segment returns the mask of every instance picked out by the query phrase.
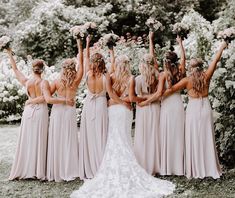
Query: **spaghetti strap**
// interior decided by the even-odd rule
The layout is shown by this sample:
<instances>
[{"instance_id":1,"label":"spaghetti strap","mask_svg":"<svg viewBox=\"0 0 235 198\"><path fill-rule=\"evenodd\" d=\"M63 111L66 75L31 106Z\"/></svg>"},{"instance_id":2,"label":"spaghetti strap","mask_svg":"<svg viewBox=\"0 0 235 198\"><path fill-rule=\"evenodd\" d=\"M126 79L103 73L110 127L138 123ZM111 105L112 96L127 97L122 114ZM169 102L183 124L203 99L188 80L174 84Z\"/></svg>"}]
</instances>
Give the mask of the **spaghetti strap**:
<instances>
[{"instance_id":1,"label":"spaghetti strap","mask_svg":"<svg viewBox=\"0 0 235 198\"><path fill-rule=\"evenodd\" d=\"M102 78L103 82L103 91L106 91L106 78L104 74L103 74Z\"/></svg>"}]
</instances>

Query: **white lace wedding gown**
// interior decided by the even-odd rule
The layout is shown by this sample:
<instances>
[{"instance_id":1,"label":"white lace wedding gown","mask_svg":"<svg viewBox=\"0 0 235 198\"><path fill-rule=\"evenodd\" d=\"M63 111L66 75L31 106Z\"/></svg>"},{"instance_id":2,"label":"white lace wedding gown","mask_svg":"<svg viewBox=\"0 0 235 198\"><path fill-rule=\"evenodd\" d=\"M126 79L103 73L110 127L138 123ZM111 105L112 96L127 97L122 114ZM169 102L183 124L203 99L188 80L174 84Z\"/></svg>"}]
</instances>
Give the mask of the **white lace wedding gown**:
<instances>
[{"instance_id":1,"label":"white lace wedding gown","mask_svg":"<svg viewBox=\"0 0 235 198\"><path fill-rule=\"evenodd\" d=\"M108 108L109 123L108 130L108 138L104 156L100 168L94 178L90 180L86 180L79 190L73 192L70 197L73 198L156 198L173 193L175 185L171 182L155 178L148 174L138 163L132 150L131 141L131 134L132 112L123 105L113 105Z\"/></svg>"}]
</instances>

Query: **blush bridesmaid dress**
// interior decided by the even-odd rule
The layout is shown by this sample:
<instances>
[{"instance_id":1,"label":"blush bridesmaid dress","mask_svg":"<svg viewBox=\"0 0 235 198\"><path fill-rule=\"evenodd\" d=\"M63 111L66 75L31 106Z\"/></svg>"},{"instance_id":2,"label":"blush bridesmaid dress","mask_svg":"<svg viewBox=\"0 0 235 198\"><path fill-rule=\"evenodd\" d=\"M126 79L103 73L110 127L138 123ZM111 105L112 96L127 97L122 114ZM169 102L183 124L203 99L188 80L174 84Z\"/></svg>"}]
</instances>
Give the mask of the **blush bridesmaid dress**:
<instances>
[{"instance_id":1,"label":"blush bridesmaid dress","mask_svg":"<svg viewBox=\"0 0 235 198\"><path fill-rule=\"evenodd\" d=\"M199 98L195 98L189 97L189 102L187 106L186 113L186 127L185 131L186 149L185 147L186 154L186 158L185 162L186 168L186 175L189 179L190 177L196 178L213 177L214 179L219 178L222 172L220 166L218 158L215 144L214 129L212 113L212 110L209 102L208 97Z\"/></svg>"},{"instance_id":2,"label":"blush bridesmaid dress","mask_svg":"<svg viewBox=\"0 0 235 198\"><path fill-rule=\"evenodd\" d=\"M184 128L185 120L185 113L182 99L180 94L181 93L177 92L163 99L161 103L160 120L160 133L161 155L161 166L160 175L184 175L184 160L185 138ZM165 81L165 88L169 87L167 81Z\"/></svg>"},{"instance_id":3,"label":"blush bridesmaid dress","mask_svg":"<svg viewBox=\"0 0 235 198\"><path fill-rule=\"evenodd\" d=\"M103 84L103 90L99 93L95 94L91 92L87 86L88 92L84 104L82 113L80 133L79 157L79 177L82 179L93 178L97 171L100 165L103 158L104 151L106 143L108 126L108 113L107 109L106 88L106 79L104 75L102 76ZM87 74L86 81L89 79Z\"/></svg>"},{"instance_id":4,"label":"blush bridesmaid dress","mask_svg":"<svg viewBox=\"0 0 235 198\"><path fill-rule=\"evenodd\" d=\"M22 117L16 151L15 158L10 173L9 180L18 179L35 179L46 180L46 157L47 147L48 125L48 108L46 103L41 103L39 104L35 104L25 105ZM30 98L28 91L27 92L28 97ZM28 89L26 83L26 90Z\"/></svg>"},{"instance_id":5,"label":"blush bridesmaid dress","mask_svg":"<svg viewBox=\"0 0 235 198\"><path fill-rule=\"evenodd\" d=\"M136 106L136 111L135 131L134 144L134 152L138 162L148 173L153 175L160 172L160 148L159 133L160 111L160 102L155 102L143 107ZM135 91L138 96L148 95L148 86L144 79L142 75L136 76L135 82L136 86Z\"/></svg>"}]
</instances>

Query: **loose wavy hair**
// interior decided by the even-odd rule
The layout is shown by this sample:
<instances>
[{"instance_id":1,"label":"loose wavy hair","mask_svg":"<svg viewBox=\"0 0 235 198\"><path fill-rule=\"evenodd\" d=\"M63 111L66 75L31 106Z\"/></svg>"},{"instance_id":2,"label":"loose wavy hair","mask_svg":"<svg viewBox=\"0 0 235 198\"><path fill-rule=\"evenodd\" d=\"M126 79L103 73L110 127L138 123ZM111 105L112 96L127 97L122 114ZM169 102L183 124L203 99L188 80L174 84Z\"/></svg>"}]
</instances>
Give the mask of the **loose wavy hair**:
<instances>
[{"instance_id":1,"label":"loose wavy hair","mask_svg":"<svg viewBox=\"0 0 235 198\"><path fill-rule=\"evenodd\" d=\"M117 92L124 90L125 90L128 85L129 81L130 76L131 78L130 62L129 58L125 55L121 55L117 57L116 62L116 68L114 73L115 77L115 81L112 87Z\"/></svg>"},{"instance_id":2,"label":"loose wavy hair","mask_svg":"<svg viewBox=\"0 0 235 198\"><path fill-rule=\"evenodd\" d=\"M189 64L190 70L190 74L192 81L193 87L193 91L197 94L199 95L201 93L207 88L207 83L205 73L203 69L203 63L202 59L196 58L192 58L194 59L191 59Z\"/></svg>"},{"instance_id":3,"label":"loose wavy hair","mask_svg":"<svg viewBox=\"0 0 235 198\"><path fill-rule=\"evenodd\" d=\"M164 62L164 67L167 73L167 81L170 88L172 86L181 80L183 76L182 75L179 69L178 57L176 53L171 51L167 51L169 52L166 52Z\"/></svg>"},{"instance_id":4,"label":"loose wavy hair","mask_svg":"<svg viewBox=\"0 0 235 198\"><path fill-rule=\"evenodd\" d=\"M93 75L98 74L102 74L106 73L106 71L105 62L103 56L99 53L94 53L91 57L90 61L91 63L91 68Z\"/></svg>"},{"instance_id":5,"label":"loose wavy hair","mask_svg":"<svg viewBox=\"0 0 235 198\"><path fill-rule=\"evenodd\" d=\"M63 71L62 69L61 81L64 87L71 86L72 86L73 83L76 77L76 73L77 73L76 69L76 65L77 65L76 59L72 58L69 58L67 59L63 62L62 67Z\"/></svg>"},{"instance_id":6,"label":"loose wavy hair","mask_svg":"<svg viewBox=\"0 0 235 198\"><path fill-rule=\"evenodd\" d=\"M150 86L156 81L157 77L157 73L158 73L154 65L154 58L153 56L149 54L145 54L142 59L139 65L139 70L141 74L144 78L144 79L148 86Z\"/></svg>"}]
</instances>

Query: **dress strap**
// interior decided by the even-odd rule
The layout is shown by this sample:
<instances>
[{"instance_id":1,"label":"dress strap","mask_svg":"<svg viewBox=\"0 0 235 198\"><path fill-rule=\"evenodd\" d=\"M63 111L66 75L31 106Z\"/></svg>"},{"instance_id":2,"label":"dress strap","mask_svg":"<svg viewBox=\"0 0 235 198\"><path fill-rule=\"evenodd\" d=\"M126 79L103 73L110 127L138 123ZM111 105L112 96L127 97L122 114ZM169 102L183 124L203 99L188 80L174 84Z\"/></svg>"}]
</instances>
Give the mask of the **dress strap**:
<instances>
[{"instance_id":1,"label":"dress strap","mask_svg":"<svg viewBox=\"0 0 235 198\"><path fill-rule=\"evenodd\" d=\"M102 75L103 87L103 91L107 92L106 91L106 78L104 74Z\"/></svg>"}]
</instances>

